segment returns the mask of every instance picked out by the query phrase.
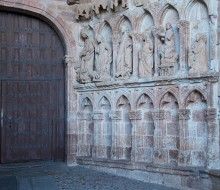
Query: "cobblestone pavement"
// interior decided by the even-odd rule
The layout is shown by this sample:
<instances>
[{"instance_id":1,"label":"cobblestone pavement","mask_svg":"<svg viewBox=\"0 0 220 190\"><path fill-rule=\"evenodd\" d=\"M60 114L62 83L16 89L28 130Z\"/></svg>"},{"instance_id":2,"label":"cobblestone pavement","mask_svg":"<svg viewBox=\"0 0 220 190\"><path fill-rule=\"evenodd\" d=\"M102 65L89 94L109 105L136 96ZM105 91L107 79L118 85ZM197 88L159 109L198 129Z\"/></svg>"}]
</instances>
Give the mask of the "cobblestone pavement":
<instances>
[{"instance_id":1,"label":"cobblestone pavement","mask_svg":"<svg viewBox=\"0 0 220 190\"><path fill-rule=\"evenodd\" d=\"M81 166L77 166L69 167L62 163L28 163L24 164L20 164L0 165L0 178L11 176L13 179L16 175L17 183L17 190L79 190L174 190L174 188L168 188L163 186L152 184L146 183L139 181L125 178L103 173L87 169ZM5 187L3 189L0 183L0 190L16 190Z\"/></svg>"}]
</instances>

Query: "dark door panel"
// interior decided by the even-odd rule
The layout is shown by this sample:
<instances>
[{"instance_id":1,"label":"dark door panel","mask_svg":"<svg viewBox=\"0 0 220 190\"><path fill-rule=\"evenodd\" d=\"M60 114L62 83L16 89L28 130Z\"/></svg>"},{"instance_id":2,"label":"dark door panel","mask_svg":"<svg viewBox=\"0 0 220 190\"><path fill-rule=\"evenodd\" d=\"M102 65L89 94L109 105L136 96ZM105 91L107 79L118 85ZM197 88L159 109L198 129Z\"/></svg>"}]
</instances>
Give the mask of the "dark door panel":
<instances>
[{"instance_id":1,"label":"dark door panel","mask_svg":"<svg viewBox=\"0 0 220 190\"><path fill-rule=\"evenodd\" d=\"M0 137L1 149L1 163L40 160L63 160L65 151L64 134L64 125L65 121L64 106L64 72L63 65L64 49L60 39L56 32L48 24L41 20L27 15L7 12L0 12L0 62L1 100L1 133Z\"/></svg>"}]
</instances>

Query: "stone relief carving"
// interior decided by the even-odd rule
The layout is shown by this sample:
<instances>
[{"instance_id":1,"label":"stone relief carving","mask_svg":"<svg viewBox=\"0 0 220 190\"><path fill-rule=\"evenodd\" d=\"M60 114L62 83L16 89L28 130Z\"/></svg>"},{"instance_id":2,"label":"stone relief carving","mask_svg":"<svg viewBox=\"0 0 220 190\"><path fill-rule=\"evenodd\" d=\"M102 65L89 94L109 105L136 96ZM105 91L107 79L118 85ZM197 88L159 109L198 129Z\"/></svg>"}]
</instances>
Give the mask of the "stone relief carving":
<instances>
[{"instance_id":1,"label":"stone relief carving","mask_svg":"<svg viewBox=\"0 0 220 190\"><path fill-rule=\"evenodd\" d=\"M131 35L129 32L129 29L125 26L123 26L121 30L122 36L122 38L120 42L119 41L119 46L117 54L116 67L116 78L129 78L132 74L132 70L133 48L133 44L132 40Z\"/></svg>"},{"instance_id":2,"label":"stone relief carving","mask_svg":"<svg viewBox=\"0 0 220 190\"><path fill-rule=\"evenodd\" d=\"M95 50L95 46L94 42L89 35L87 30L82 28L81 35L84 40L84 47L80 54L80 63L81 61L80 68L80 81L83 83L91 82L93 73L94 62Z\"/></svg>"},{"instance_id":3,"label":"stone relief carving","mask_svg":"<svg viewBox=\"0 0 220 190\"><path fill-rule=\"evenodd\" d=\"M149 33L146 32L142 34L143 47L142 48L139 52L139 76L144 78L145 77L151 77L153 73L153 53L154 49L153 42L151 38Z\"/></svg>"},{"instance_id":4,"label":"stone relief carving","mask_svg":"<svg viewBox=\"0 0 220 190\"><path fill-rule=\"evenodd\" d=\"M95 48L96 57L95 58L95 71L93 75L93 81L105 81L110 79L111 77L111 71L112 55L112 48L110 44L100 37L98 37L97 40Z\"/></svg>"},{"instance_id":5,"label":"stone relief carving","mask_svg":"<svg viewBox=\"0 0 220 190\"><path fill-rule=\"evenodd\" d=\"M160 68L160 74L161 76L165 76L174 74L178 66L178 55L176 51L175 38L175 36L171 23L167 23L166 26L165 30L164 32L160 34L160 39L162 44L160 48L160 58L161 64L159 68Z\"/></svg>"},{"instance_id":6,"label":"stone relief carving","mask_svg":"<svg viewBox=\"0 0 220 190\"><path fill-rule=\"evenodd\" d=\"M196 37L196 41L194 45L190 48L189 57L189 64L190 68L189 72L190 74L197 73L201 73L206 72L209 70L208 61L207 41L207 38L205 34L197 34Z\"/></svg>"}]
</instances>

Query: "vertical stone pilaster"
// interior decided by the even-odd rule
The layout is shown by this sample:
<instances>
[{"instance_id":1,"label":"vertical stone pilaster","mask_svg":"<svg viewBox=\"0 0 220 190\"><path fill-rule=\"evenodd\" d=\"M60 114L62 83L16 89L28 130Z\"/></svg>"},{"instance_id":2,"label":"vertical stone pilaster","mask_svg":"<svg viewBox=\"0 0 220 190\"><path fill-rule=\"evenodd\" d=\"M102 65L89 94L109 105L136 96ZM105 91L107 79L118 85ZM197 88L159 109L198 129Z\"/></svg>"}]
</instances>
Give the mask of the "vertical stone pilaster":
<instances>
[{"instance_id":1,"label":"vertical stone pilaster","mask_svg":"<svg viewBox=\"0 0 220 190\"><path fill-rule=\"evenodd\" d=\"M64 58L65 78L65 94L66 96L65 100L66 120L67 120L66 125L66 132L65 136L66 142L66 160L68 164L71 164L75 162L75 160L77 152L78 136L77 131L77 126L76 122L77 114L75 114L77 109L77 101L75 100L76 94L75 90L72 87L72 81L76 80L75 77L76 75L74 70L74 66L76 62L74 57L67 55Z\"/></svg>"},{"instance_id":2,"label":"vertical stone pilaster","mask_svg":"<svg viewBox=\"0 0 220 190\"><path fill-rule=\"evenodd\" d=\"M112 75L113 79L115 79L116 71L117 64L116 66L117 58L117 54L119 46L119 35L116 34L112 36L113 50L113 56L112 71Z\"/></svg>"},{"instance_id":3,"label":"vertical stone pilaster","mask_svg":"<svg viewBox=\"0 0 220 190\"><path fill-rule=\"evenodd\" d=\"M120 158L120 153L119 149L120 145L120 134L118 134L118 129L119 131L121 121L122 119L122 115L121 111L114 111L116 112L111 112L109 115L110 119L111 117L112 125L112 142L111 157L112 159L116 159L116 160Z\"/></svg>"},{"instance_id":4,"label":"vertical stone pilaster","mask_svg":"<svg viewBox=\"0 0 220 190\"><path fill-rule=\"evenodd\" d=\"M155 110L157 111L153 111L152 114L154 122L155 127L154 136L154 163L157 164L164 164L166 162L167 158L164 157L163 148L163 132L162 128L164 127L165 111L163 110Z\"/></svg>"},{"instance_id":5,"label":"vertical stone pilaster","mask_svg":"<svg viewBox=\"0 0 220 190\"><path fill-rule=\"evenodd\" d=\"M219 161L219 126L217 123L217 110L212 108L206 110L206 117L208 129L208 134L207 157L207 167L210 169L217 169Z\"/></svg>"},{"instance_id":6,"label":"vertical stone pilaster","mask_svg":"<svg viewBox=\"0 0 220 190\"><path fill-rule=\"evenodd\" d=\"M190 25L189 21L184 20L180 20L178 24L179 31L180 35L180 54L179 56L180 66L179 70L181 74L187 74L188 57L188 53L189 39L189 35L190 31L189 26Z\"/></svg>"},{"instance_id":7,"label":"vertical stone pilaster","mask_svg":"<svg viewBox=\"0 0 220 190\"><path fill-rule=\"evenodd\" d=\"M132 35L133 41L133 73L132 78L138 78L139 74L139 62L138 53L140 48L139 45L139 34L134 34Z\"/></svg>"},{"instance_id":8,"label":"vertical stone pilaster","mask_svg":"<svg viewBox=\"0 0 220 190\"><path fill-rule=\"evenodd\" d=\"M189 145L188 136L189 131L188 126L188 120L190 119L189 114L190 116L190 110L186 109L181 109L176 113L178 113L179 121L179 132L180 146L179 154L178 165L184 166L188 165L188 159L190 159L190 155L188 149L189 149Z\"/></svg>"},{"instance_id":9,"label":"vertical stone pilaster","mask_svg":"<svg viewBox=\"0 0 220 190\"><path fill-rule=\"evenodd\" d=\"M139 152L138 141L141 139L138 139L138 133L137 135L138 129L141 125L142 117L142 112L140 111L132 111L129 113L129 117L131 121L132 125L132 142L131 159L133 161L137 161L138 153Z\"/></svg>"},{"instance_id":10,"label":"vertical stone pilaster","mask_svg":"<svg viewBox=\"0 0 220 190\"><path fill-rule=\"evenodd\" d=\"M92 156L93 140L93 132L92 117L92 113L88 113L80 112L78 114L78 139L77 152L77 156L82 157L90 157Z\"/></svg>"}]
</instances>

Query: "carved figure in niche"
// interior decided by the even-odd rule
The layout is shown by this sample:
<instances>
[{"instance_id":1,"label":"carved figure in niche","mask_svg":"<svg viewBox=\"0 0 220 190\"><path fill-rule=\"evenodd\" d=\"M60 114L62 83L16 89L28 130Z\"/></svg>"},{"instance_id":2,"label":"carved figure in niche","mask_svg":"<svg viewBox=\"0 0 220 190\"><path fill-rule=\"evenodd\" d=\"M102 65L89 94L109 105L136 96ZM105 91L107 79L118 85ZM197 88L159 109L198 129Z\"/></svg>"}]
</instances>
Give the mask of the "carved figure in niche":
<instances>
[{"instance_id":1,"label":"carved figure in niche","mask_svg":"<svg viewBox=\"0 0 220 190\"><path fill-rule=\"evenodd\" d=\"M166 93L161 102L161 107L164 109L178 109L178 103L176 99L171 93Z\"/></svg>"},{"instance_id":2,"label":"carved figure in niche","mask_svg":"<svg viewBox=\"0 0 220 190\"><path fill-rule=\"evenodd\" d=\"M178 56L177 52L176 51L175 40L175 36L171 23L167 23L165 32L160 34L160 39L162 43L162 46L160 50L161 65L160 70L161 68L160 75L169 75L174 74L175 71L177 66Z\"/></svg>"},{"instance_id":3,"label":"carved figure in niche","mask_svg":"<svg viewBox=\"0 0 220 190\"><path fill-rule=\"evenodd\" d=\"M83 83L91 82L93 70L94 62L95 48L94 41L91 39L90 38L86 31L86 30L83 29L81 32L81 35L84 40L85 40L84 45L84 47L80 54L81 65L80 70L80 81Z\"/></svg>"},{"instance_id":4,"label":"carved figure in niche","mask_svg":"<svg viewBox=\"0 0 220 190\"><path fill-rule=\"evenodd\" d=\"M208 56L207 47L206 42L207 44L207 38L205 34L197 34L196 37L196 41L195 45L192 45L192 46L189 53L189 66L190 68L189 73L199 73L206 72L209 70L208 63Z\"/></svg>"},{"instance_id":5,"label":"carved figure in niche","mask_svg":"<svg viewBox=\"0 0 220 190\"><path fill-rule=\"evenodd\" d=\"M139 58L140 62L139 63L139 73L140 77L150 77L152 76L153 66L153 43L151 39L149 34L148 33L143 33L142 35L143 45L142 49L139 52Z\"/></svg>"},{"instance_id":6,"label":"carved figure in niche","mask_svg":"<svg viewBox=\"0 0 220 190\"><path fill-rule=\"evenodd\" d=\"M116 78L128 78L131 76L132 72L132 67L133 49L133 45L132 41L131 36L127 27L122 27L122 39L119 46L119 49L116 62Z\"/></svg>"},{"instance_id":7,"label":"carved figure in niche","mask_svg":"<svg viewBox=\"0 0 220 190\"><path fill-rule=\"evenodd\" d=\"M207 106L206 102L204 98L199 92L195 91L193 92L189 95L189 96L187 100L187 108L192 108L196 109L194 108L198 109L198 108L202 109L206 109L207 107Z\"/></svg>"},{"instance_id":8,"label":"carved figure in niche","mask_svg":"<svg viewBox=\"0 0 220 190\"><path fill-rule=\"evenodd\" d=\"M102 81L109 80L110 78L110 71L112 60L112 48L109 43L99 37L97 39L95 50L96 55L95 64L96 69L94 73L93 80L96 81Z\"/></svg>"}]
</instances>

